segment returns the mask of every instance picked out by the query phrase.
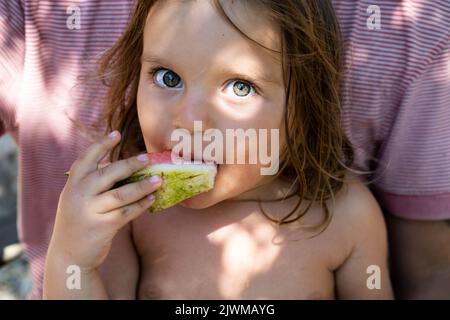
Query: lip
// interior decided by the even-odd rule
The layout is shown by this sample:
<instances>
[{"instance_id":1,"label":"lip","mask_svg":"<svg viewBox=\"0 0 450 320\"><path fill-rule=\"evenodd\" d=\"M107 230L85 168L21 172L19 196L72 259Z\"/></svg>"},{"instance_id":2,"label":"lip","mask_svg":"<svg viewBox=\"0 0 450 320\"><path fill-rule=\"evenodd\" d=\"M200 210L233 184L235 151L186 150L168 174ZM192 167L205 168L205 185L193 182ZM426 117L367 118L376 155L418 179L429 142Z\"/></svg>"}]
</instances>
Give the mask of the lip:
<instances>
[{"instance_id":1,"label":"lip","mask_svg":"<svg viewBox=\"0 0 450 320\"><path fill-rule=\"evenodd\" d=\"M218 165L214 159L208 159L203 157L203 153L201 157L196 157L194 153L191 153L191 158L189 159L184 159L183 155L183 150L181 150L179 154L176 156L178 156L186 161L205 163L212 163Z\"/></svg>"}]
</instances>

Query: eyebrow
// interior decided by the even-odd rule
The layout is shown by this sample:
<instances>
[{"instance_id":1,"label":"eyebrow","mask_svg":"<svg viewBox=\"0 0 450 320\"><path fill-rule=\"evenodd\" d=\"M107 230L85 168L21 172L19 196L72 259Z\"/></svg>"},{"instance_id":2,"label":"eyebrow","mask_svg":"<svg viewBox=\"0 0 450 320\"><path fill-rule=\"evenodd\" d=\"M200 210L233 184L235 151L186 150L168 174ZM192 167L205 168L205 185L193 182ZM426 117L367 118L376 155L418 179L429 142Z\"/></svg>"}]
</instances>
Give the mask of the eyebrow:
<instances>
[{"instance_id":1,"label":"eyebrow","mask_svg":"<svg viewBox=\"0 0 450 320\"><path fill-rule=\"evenodd\" d=\"M234 77L243 78L243 80L247 79L257 82L262 82L268 84L273 84L280 85L280 83L271 77L267 74L256 72L252 72L247 75L235 70L231 68L224 67L220 67L219 72L222 74L230 74L234 76ZM144 62L162 65L169 67L175 67L169 61L164 58L157 57L149 53L144 53L141 58L141 63Z\"/></svg>"}]
</instances>

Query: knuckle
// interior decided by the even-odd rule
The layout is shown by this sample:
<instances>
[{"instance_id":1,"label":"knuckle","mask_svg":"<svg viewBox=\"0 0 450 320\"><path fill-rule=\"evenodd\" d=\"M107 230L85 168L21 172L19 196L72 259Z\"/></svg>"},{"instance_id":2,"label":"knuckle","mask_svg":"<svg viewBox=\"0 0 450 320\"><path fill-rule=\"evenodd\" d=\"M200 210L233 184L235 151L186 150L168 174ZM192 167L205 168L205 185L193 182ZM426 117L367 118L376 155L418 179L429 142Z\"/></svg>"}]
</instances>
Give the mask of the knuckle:
<instances>
[{"instance_id":1,"label":"knuckle","mask_svg":"<svg viewBox=\"0 0 450 320\"><path fill-rule=\"evenodd\" d=\"M107 167L102 167L98 169L97 172L98 177L101 178L105 176L106 176L106 175L108 171Z\"/></svg>"},{"instance_id":2,"label":"knuckle","mask_svg":"<svg viewBox=\"0 0 450 320\"><path fill-rule=\"evenodd\" d=\"M140 162L134 159L131 158L127 160L128 162L128 170L127 174L131 174L139 170L142 166L142 162Z\"/></svg>"},{"instance_id":3,"label":"knuckle","mask_svg":"<svg viewBox=\"0 0 450 320\"><path fill-rule=\"evenodd\" d=\"M145 201L139 201L138 203L137 201L137 206L140 211L143 210L147 209L147 207Z\"/></svg>"},{"instance_id":4,"label":"knuckle","mask_svg":"<svg viewBox=\"0 0 450 320\"><path fill-rule=\"evenodd\" d=\"M119 214L122 216L129 216L132 212L132 208L131 210L130 206L125 206L127 207L123 207L119 209Z\"/></svg>"},{"instance_id":5,"label":"knuckle","mask_svg":"<svg viewBox=\"0 0 450 320\"><path fill-rule=\"evenodd\" d=\"M135 162L133 158L127 158L126 160L125 158L125 163L128 167L135 168L137 164L136 161Z\"/></svg>"},{"instance_id":6,"label":"knuckle","mask_svg":"<svg viewBox=\"0 0 450 320\"><path fill-rule=\"evenodd\" d=\"M125 200L125 198L123 192L122 193L121 189L115 189L112 194L114 198L120 202L126 201Z\"/></svg>"}]
</instances>

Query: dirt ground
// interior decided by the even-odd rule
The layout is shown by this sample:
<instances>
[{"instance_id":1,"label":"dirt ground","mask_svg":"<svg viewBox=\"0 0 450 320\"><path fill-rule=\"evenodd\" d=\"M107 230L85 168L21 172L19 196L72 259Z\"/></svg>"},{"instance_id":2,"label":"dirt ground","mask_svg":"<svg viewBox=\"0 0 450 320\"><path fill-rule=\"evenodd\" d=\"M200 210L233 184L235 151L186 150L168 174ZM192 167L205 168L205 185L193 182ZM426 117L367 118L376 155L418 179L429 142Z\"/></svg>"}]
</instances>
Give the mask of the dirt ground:
<instances>
[{"instance_id":1,"label":"dirt ground","mask_svg":"<svg viewBox=\"0 0 450 320\"><path fill-rule=\"evenodd\" d=\"M18 240L16 224L16 216L17 204L16 200L17 194L17 151L14 143L11 137L7 135L0 138L0 300L7 299L24 299L31 288L31 280L27 262L18 244Z\"/></svg>"}]
</instances>

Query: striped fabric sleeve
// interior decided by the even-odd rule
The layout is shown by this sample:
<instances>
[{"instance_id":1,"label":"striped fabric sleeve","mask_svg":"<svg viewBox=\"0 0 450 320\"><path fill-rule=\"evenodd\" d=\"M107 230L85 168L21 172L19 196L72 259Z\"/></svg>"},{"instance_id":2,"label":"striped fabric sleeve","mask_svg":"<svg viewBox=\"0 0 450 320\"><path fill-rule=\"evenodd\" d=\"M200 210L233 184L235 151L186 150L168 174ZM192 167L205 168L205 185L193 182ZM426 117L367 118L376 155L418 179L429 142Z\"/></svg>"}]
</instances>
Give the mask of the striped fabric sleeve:
<instances>
[{"instance_id":1,"label":"striped fabric sleeve","mask_svg":"<svg viewBox=\"0 0 450 320\"><path fill-rule=\"evenodd\" d=\"M20 80L22 73L25 49L24 30L24 17L23 8L21 2L17 0L0 0L0 136L6 132L14 130L18 126L16 114L16 102L18 101L20 93Z\"/></svg>"},{"instance_id":2,"label":"striped fabric sleeve","mask_svg":"<svg viewBox=\"0 0 450 320\"><path fill-rule=\"evenodd\" d=\"M384 153L389 155L389 173L383 177L383 188L376 191L382 202L388 211L398 216L410 219L433 220L450 219L450 31L447 36L443 37L441 42L436 45L434 52L424 66L410 82L401 102L400 113L386 145Z\"/></svg>"}]
</instances>

